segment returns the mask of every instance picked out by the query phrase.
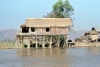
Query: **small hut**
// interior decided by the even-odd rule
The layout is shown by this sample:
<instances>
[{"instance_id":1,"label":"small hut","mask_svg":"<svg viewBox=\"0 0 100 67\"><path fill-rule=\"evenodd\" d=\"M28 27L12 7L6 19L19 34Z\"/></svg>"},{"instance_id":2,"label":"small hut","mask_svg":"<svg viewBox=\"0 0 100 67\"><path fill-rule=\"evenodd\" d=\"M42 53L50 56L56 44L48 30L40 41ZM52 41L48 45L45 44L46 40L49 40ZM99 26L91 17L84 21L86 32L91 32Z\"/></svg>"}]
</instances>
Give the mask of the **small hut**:
<instances>
[{"instance_id":1,"label":"small hut","mask_svg":"<svg viewBox=\"0 0 100 67\"><path fill-rule=\"evenodd\" d=\"M43 48L47 47L46 46L45 44L49 44L48 47L51 48L54 46L59 47L60 47L61 39L62 39L64 43L63 42L64 46L68 39L67 35L68 36L69 27L73 26L72 25L71 19L69 18L27 18L25 23L20 26L20 30L17 34L16 32L16 42L18 45L19 40L22 46L23 46L24 43L28 45L27 46L29 49L31 45L32 46L33 43L36 49L37 48L41 46Z\"/></svg>"},{"instance_id":2,"label":"small hut","mask_svg":"<svg viewBox=\"0 0 100 67\"><path fill-rule=\"evenodd\" d=\"M91 31L94 30L98 33L98 37L100 37L100 27L93 27L91 30Z\"/></svg>"},{"instance_id":3,"label":"small hut","mask_svg":"<svg viewBox=\"0 0 100 67\"><path fill-rule=\"evenodd\" d=\"M90 32L92 31L88 31L83 35L86 37L86 41L88 42L92 41L91 40Z\"/></svg>"},{"instance_id":4,"label":"small hut","mask_svg":"<svg viewBox=\"0 0 100 67\"><path fill-rule=\"evenodd\" d=\"M90 33L91 40L97 40L98 38L98 32L94 31L96 30L91 30Z\"/></svg>"},{"instance_id":5,"label":"small hut","mask_svg":"<svg viewBox=\"0 0 100 67\"><path fill-rule=\"evenodd\" d=\"M88 37L90 35L90 31L86 31L88 32L85 32L84 36Z\"/></svg>"}]
</instances>

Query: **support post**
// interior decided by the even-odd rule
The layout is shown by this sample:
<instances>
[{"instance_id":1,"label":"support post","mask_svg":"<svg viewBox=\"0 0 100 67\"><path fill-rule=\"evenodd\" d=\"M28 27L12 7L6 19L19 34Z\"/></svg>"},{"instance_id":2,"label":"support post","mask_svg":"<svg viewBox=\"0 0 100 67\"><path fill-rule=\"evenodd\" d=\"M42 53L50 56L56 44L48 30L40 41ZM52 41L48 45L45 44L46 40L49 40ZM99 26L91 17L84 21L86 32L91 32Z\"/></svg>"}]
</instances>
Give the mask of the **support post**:
<instances>
[{"instance_id":1,"label":"support post","mask_svg":"<svg viewBox=\"0 0 100 67\"><path fill-rule=\"evenodd\" d=\"M45 36L44 34L43 41L42 48L45 48Z\"/></svg>"},{"instance_id":2,"label":"support post","mask_svg":"<svg viewBox=\"0 0 100 67\"><path fill-rule=\"evenodd\" d=\"M23 44L23 36L21 34L21 47L19 48L22 48Z\"/></svg>"},{"instance_id":3,"label":"support post","mask_svg":"<svg viewBox=\"0 0 100 67\"><path fill-rule=\"evenodd\" d=\"M20 48L20 40L18 36L18 42L17 40L18 48Z\"/></svg>"},{"instance_id":4,"label":"support post","mask_svg":"<svg viewBox=\"0 0 100 67\"><path fill-rule=\"evenodd\" d=\"M65 46L65 36L63 36L64 38L64 42L63 49Z\"/></svg>"},{"instance_id":5,"label":"support post","mask_svg":"<svg viewBox=\"0 0 100 67\"><path fill-rule=\"evenodd\" d=\"M50 48L52 48L52 34L50 37Z\"/></svg>"},{"instance_id":6,"label":"support post","mask_svg":"<svg viewBox=\"0 0 100 67\"><path fill-rule=\"evenodd\" d=\"M68 38L66 34L65 36L65 40L64 38L65 46L66 48L68 44L68 39L66 38Z\"/></svg>"},{"instance_id":7,"label":"support post","mask_svg":"<svg viewBox=\"0 0 100 67\"><path fill-rule=\"evenodd\" d=\"M58 41L58 49L60 45L60 36L59 34Z\"/></svg>"},{"instance_id":8,"label":"support post","mask_svg":"<svg viewBox=\"0 0 100 67\"><path fill-rule=\"evenodd\" d=\"M16 36L16 47L14 48L18 48L18 36Z\"/></svg>"},{"instance_id":9,"label":"support post","mask_svg":"<svg viewBox=\"0 0 100 67\"><path fill-rule=\"evenodd\" d=\"M28 38L28 50L30 47L30 35Z\"/></svg>"},{"instance_id":10,"label":"support post","mask_svg":"<svg viewBox=\"0 0 100 67\"><path fill-rule=\"evenodd\" d=\"M37 37L36 35L36 48L38 48Z\"/></svg>"},{"instance_id":11,"label":"support post","mask_svg":"<svg viewBox=\"0 0 100 67\"><path fill-rule=\"evenodd\" d=\"M66 44L68 48L68 33L66 36Z\"/></svg>"}]
</instances>

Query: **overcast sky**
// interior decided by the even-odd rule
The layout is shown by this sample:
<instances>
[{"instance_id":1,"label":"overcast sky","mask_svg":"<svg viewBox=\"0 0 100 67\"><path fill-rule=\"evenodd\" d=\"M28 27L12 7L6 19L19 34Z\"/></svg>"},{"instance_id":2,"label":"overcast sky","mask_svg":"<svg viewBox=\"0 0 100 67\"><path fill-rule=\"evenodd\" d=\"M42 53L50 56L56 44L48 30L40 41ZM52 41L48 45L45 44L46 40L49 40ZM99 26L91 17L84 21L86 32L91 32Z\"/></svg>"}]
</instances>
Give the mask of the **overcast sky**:
<instances>
[{"instance_id":1,"label":"overcast sky","mask_svg":"<svg viewBox=\"0 0 100 67\"><path fill-rule=\"evenodd\" d=\"M0 0L0 30L10 29L14 29L18 30L20 25L24 23L25 23L26 18L41 18L52 10L52 7L54 3L58 1L59 0ZM74 13L73 17L76 19L73 21L74 25L73 29L76 31L79 30L89 30L93 27L100 27L100 0L69 0L70 4L72 5L74 9Z\"/></svg>"}]
</instances>

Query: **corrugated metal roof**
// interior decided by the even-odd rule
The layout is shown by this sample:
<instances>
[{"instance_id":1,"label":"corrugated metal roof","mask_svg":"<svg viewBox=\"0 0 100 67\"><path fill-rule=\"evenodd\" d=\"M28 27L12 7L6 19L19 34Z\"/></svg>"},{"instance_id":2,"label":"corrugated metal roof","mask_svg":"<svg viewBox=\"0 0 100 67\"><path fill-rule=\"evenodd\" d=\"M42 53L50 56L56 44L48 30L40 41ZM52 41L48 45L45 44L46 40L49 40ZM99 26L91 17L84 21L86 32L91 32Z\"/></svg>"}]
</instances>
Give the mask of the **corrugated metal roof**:
<instances>
[{"instance_id":1,"label":"corrugated metal roof","mask_svg":"<svg viewBox=\"0 0 100 67\"><path fill-rule=\"evenodd\" d=\"M100 32L100 27L92 27L98 32Z\"/></svg>"}]
</instances>

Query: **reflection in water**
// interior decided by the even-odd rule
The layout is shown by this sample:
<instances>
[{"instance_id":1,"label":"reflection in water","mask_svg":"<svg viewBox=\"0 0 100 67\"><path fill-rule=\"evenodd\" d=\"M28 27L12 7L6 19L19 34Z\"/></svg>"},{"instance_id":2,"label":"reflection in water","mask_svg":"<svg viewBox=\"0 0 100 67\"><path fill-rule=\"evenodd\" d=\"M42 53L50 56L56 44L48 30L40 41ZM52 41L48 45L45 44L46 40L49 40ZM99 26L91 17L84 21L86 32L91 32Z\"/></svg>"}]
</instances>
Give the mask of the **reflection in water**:
<instances>
[{"instance_id":1,"label":"reflection in water","mask_svg":"<svg viewBox=\"0 0 100 67\"><path fill-rule=\"evenodd\" d=\"M69 67L70 64L71 66L71 61L70 56L68 56L66 49L60 49L54 48L56 49L29 49L31 50L26 49L18 50L18 55L22 57L23 58L25 59L22 59L26 61L23 62L25 66L35 66L40 67L38 66L42 67L40 66L45 67ZM26 64L27 63L29 64Z\"/></svg>"},{"instance_id":2,"label":"reflection in water","mask_svg":"<svg viewBox=\"0 0 100 67\"><path fill-rule=\"evenodd\" d=\"M52 58L52 56L55 57L62 55L67 55L67 53L66 49L60 49L54 48L56 49L22 49L18 50L18 54L22 57L44 57L42 56L47 57L51 56Z\"/></svg>"},{"instance_id":3,"label":"reflection in water","mask_svg":"<svg viewBox=\"0 0 100 67\"><path fill-rule=\"evenodd\" d=\"M0 50L0 67L100 67L100 47L96 48L97 47L87 47L83 48L73 48L59 49L55 48L51 49L31 49L29 50L30 49L26 49L10 50Z\"/></svg>"}]
</instances>

